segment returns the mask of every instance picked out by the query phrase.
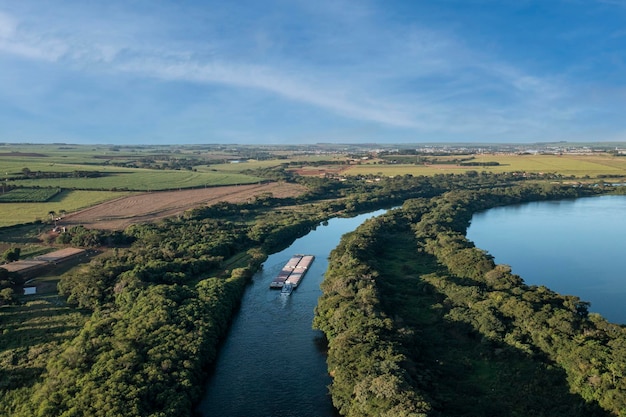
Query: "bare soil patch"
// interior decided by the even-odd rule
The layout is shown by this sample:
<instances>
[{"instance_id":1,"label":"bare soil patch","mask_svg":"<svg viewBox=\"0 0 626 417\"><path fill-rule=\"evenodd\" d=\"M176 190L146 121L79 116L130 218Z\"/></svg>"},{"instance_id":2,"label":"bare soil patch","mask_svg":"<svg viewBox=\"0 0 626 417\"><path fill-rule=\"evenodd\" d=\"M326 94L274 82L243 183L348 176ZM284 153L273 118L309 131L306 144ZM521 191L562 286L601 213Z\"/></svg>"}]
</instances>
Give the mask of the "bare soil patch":
<instances>
[{"instance_id":1,"label":"bare soil patch","mask_svg":"<svg viewBox=\"0 0 626 417\"><path fill-rule=\"evenodd\" d=\"M277 198L293 197L305 192L306 188L300 185L285 183L270 183L266 184L258 184L217 187L177 191L155 192L134 195L113 200L67 215L57 225L62 226L82 225L88 228L108 230L122 230L131 224L151 222L180 214L189 209L221 202L243 202L260 195L270 193Z\"/></svg>"}]
</instances>

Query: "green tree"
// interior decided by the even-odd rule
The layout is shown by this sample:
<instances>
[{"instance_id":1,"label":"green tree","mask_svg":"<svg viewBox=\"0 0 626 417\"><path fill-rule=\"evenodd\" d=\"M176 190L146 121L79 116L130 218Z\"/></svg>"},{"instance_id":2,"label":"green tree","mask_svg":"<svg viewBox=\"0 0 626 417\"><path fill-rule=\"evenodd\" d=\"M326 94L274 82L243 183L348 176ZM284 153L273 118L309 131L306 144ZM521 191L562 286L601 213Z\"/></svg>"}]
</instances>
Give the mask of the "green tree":
<instances>
[{"instance_id":1,"label":"green tree","mask_svg":"<svg viewBox=\"0 0 626 417\"><path fill-rule=\"evenodd\" d=\"M21 249L18 247L14 247L6 250L3 255L3 259L8 263L13 262L19 260Z\"/></svg>"},{"instance_id":2,"label":"green tree","mask_svg":"<svg viewBox=\"0 0 626 417\"><path fill-rule=\"evenodd\" d=\"M3 288L0 292L0 304L10 304L16 301L16 297L15 292L12 288Z\"/></svg>"}]
</instances>

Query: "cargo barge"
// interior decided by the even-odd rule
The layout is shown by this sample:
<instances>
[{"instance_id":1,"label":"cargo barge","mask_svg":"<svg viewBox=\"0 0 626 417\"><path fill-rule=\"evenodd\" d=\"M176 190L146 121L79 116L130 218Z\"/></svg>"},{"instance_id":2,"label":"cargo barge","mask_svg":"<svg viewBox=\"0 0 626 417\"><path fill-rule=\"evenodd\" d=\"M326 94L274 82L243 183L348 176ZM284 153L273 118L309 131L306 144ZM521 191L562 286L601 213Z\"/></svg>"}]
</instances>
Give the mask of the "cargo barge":
<instances>
[{"instance_id":1,"label":"cargo barge","mask_svg":"<svg viewBox=\"0 0 626 417\"><path fill-rule=\"evenodd\" d=\"M314 255L294 255L285 265L270 284L270 288L281 289L286 283L290 288L294 289L298 286L302 278L303 278L314 259Z\"/></svg>"}]
</instances>

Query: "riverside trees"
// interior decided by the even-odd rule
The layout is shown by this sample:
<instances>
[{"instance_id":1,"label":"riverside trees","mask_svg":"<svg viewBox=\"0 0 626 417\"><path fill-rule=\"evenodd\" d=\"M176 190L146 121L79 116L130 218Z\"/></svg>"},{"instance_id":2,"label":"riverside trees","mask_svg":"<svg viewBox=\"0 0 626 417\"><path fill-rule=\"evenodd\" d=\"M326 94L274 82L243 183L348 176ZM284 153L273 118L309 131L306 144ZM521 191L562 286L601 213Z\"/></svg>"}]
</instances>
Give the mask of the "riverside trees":
<instances>
[{"instance_id":1,"label":"riverside trees","mask_svg":"<svg viewBox=\"0 0 626 417\"><path fill-rule=\"evenodd\" d=\"M334 403L344 416L405 415L417 416L510 415L591 416L622 415L626 408L626 389L620 377L626 367L626 330L586 311L588 305L576 297L559 295L543 287L527 286L504 265L494 265L492 258L466 240L464 234L472 212L497 205L533 200L571 196L580 192L569 187L520 186L511 188L450 192L436 198L407 201L401 208L364 224L355 232L345 236L332 255L322 288L324 293L316 310L315 326L325 332L329 341L329 369L334 378L331 390Z\"/></svg>"}]
</instances>

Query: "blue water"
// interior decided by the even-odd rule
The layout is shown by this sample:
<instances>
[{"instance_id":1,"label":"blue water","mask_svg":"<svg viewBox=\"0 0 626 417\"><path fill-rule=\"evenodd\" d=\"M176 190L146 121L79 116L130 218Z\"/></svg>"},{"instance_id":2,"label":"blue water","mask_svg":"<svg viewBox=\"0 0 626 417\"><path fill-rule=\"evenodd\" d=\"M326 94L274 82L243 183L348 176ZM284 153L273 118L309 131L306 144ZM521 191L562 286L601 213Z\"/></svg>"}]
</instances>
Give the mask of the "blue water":
<instances>
[{"instance_id":1,"label":"blue water","mask_svg":"<svg viewBox=\"0 0 626 417\"><path fill-rule=\"evenodd\" d=\"M591 303L590 311L599 313L610 321L626 324L626 216L626 196L602 196L552 202L539 202L496 208L475 214L466 236L478 246L494 256L497 263L511 265L513 273L520 275L528 285L543 285L559 293L573 295Z\"/></svg>"},{"instance_id":2,"label":"blue water","mask_svg":"<svg viewBox=\"0 0 626 417\"><path fill-rule=\"evenodd\" d=\"M253 417L323 417L336 415L328 391L331 380L327 370L322 332L312 329L314 309L321 294L319 286L327 269L329 252L338 245L342 235L355 229L368 218L385 212L380 211L347 219L334 219L294 242L290 247L269 257L246 290L240 310L234 319L228 335L220 350L214 370L207 383L205 395L197 410L202 416ZM269 290L270 283L293 254L311 254L317 257L296 290L289 296L282 295L279 290Z\"/></svg>"}]
</instances>

